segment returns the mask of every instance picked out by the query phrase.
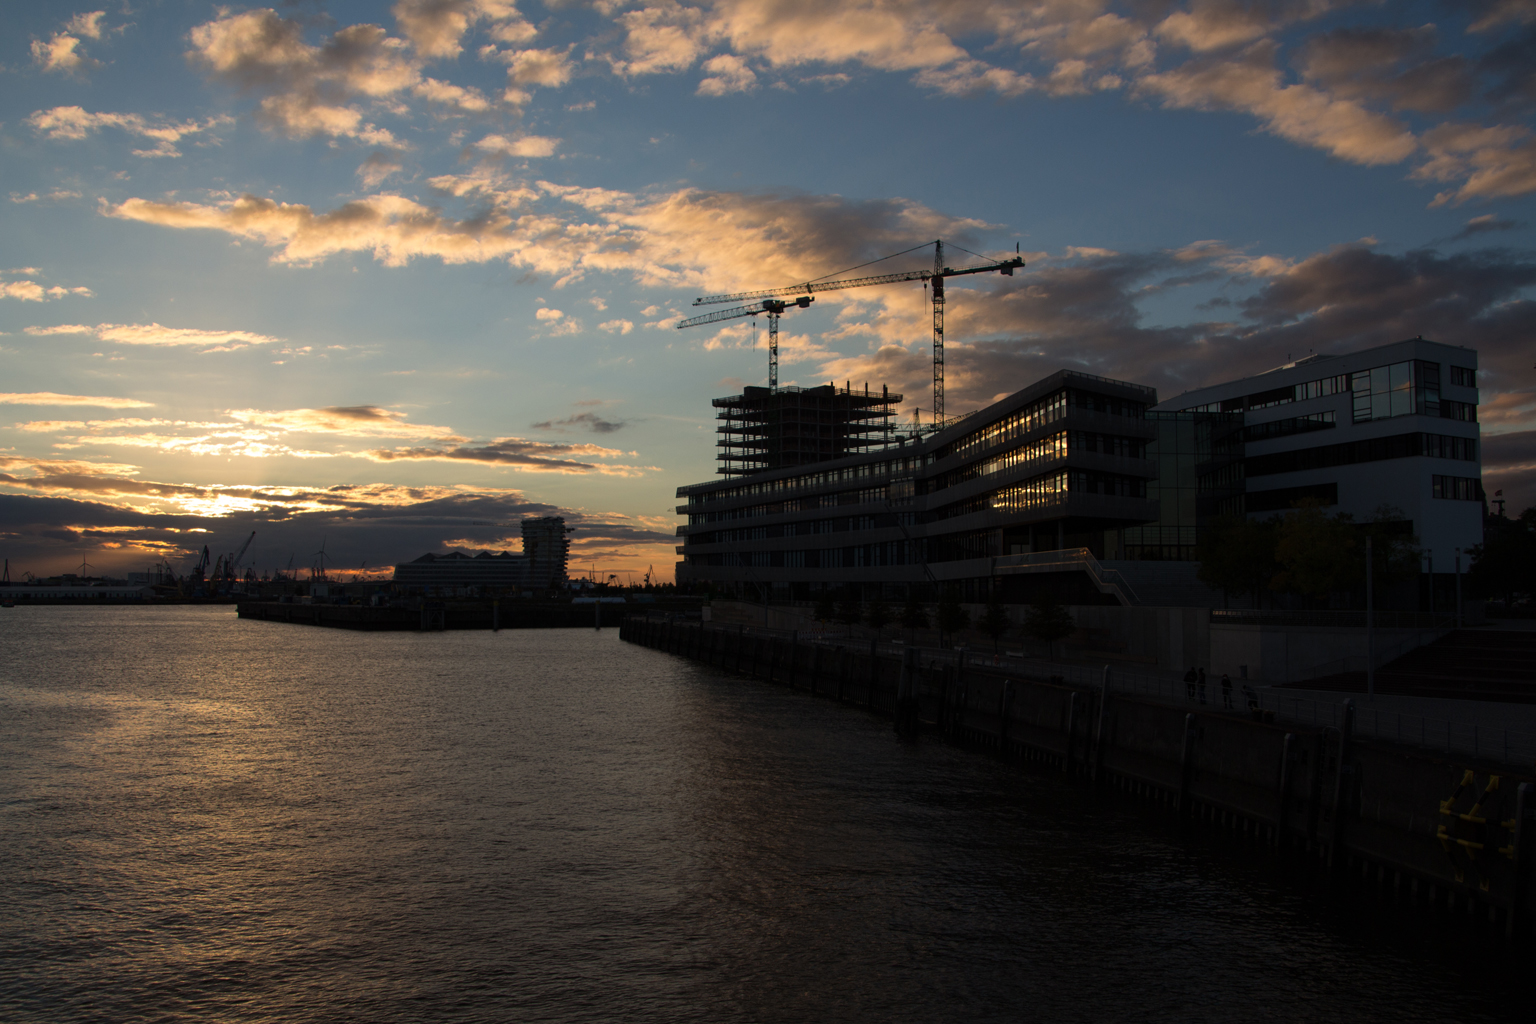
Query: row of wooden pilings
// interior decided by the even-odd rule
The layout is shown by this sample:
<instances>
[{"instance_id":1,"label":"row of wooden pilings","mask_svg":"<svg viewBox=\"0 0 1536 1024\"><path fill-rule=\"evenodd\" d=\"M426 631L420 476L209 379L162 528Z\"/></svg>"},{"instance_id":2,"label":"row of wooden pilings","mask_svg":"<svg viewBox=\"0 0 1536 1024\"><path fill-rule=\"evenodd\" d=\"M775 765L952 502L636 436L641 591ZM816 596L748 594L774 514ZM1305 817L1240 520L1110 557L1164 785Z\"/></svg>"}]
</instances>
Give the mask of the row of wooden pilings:
<instances>
[{"instance_id":1,"label":"row of wooden pilings","mask_svg":"<svg viewBox=\"0 0 1536 1024\"><path fill-rule=\"evenodd\" d=\"M933 735L1016 762L1032 762L1121 793L1161 803L1184 820L1219 827L1310 867L1347 890L1384 893L1408 904L1495 926L1505 937L1529 939L1534 914L1530 848L1536 838L1536 779L1494 764L1354 737L1352 705L1347 707L1342 730L1281 723L1244 713L1187 708L1161 699L1113 691L1108 668L1099 687L1072 686L1057 678L1034 679L1005 675L960 654L804 636L660 617L629 616L621 627L621 639L695 660L721 670L792 687L891 717L901 736Z\"/></svg>"}]
</instances>

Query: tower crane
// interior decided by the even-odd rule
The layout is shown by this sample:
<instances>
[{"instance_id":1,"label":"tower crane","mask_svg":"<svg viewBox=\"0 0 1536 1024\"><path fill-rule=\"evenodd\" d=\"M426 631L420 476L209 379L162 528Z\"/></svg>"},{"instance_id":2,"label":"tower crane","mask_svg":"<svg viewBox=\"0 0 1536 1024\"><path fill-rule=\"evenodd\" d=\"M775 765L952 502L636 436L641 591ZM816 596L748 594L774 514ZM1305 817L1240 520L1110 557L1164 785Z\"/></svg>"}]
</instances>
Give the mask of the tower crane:
<instances>
[{"instance_id":1,"label":"tower crane","mask_svg":"<svg viewBox=\"0 0 1536 1024\"><path fill-rule=\"evenodd\" d=\"M725 310L720 310L683 320L676 325L679 329L702 324L718 322L767 313L769 326L769 387L771 391L778 387L778 331L779 317L789 308L808 308L814 300L813 296L803 295L789 302L772 298L764 298L753 304ZM728 298L733 300L742 298L751 293L742 293ZM797 289L790 289L779 292L788 295ZM705 304L705 299L699 299L693 305ZM717 301L727 301L725 297Z\"/></svg>"},{"instance_id":2,"label":"tower crane","mask_svg":"<svg viewBox=\"0 0 1536 1024\"><path fill-rule=\"evenodd\" d=\"M776 386L777 353L776 348L777 313L769 310L768 305L775 296L799 295L794 304L806 309L817 292L921 280L932 285L933 353L933 417L935 425L942 421L944 413L944 334L945 280L949 278L997 271L1008 277L1026 264L1021 256L970 267L952 268L945 266L943 240L935 240L934 269L862 277L812 281L789 286L746 292L698 297L693 306L713 305L759 297L757 304L693 318L679 323L679 328L770 311L770 333L771 386Z\"/></svg>"}]
</instances>

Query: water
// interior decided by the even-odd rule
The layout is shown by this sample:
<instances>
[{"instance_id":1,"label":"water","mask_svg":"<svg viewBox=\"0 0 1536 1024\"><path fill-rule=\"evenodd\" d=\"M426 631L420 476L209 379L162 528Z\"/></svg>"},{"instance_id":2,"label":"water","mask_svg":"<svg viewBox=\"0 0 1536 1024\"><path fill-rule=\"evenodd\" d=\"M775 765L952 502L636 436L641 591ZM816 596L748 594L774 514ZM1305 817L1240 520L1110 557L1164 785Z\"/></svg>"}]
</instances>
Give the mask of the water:
<instances>
[{"instance_id":1,"label":"water","mask_svg":"<svg viewBox=\"0 0 1536 1024\"><path fill-rule=\"evenodd\" d=\"M1517 961L1446 923L1440 931L1411 917L1374 924L1285 877L1248 848L1181 834L1158 812L937 744L897 742L886 720L620 643L613 629L372 635L236 619L231 608L16 608L0 616L0 1021L151 1021L1454 1021L1530 1020Z\"/></svg>"}]
</instances>

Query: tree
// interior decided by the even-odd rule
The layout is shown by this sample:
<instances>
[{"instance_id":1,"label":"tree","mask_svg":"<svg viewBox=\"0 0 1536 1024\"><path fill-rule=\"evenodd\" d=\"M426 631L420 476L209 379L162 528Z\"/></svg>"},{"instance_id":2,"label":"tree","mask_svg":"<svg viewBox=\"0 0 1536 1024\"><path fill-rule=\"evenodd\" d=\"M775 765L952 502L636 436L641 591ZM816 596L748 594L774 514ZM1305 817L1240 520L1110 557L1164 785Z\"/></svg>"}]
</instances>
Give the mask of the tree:
<instances>
[{"instance_id":1,"label":"tree","mask_svg":"<svg viewBox=\"0 0 1536 1024\"><path fill-rule=\"evenodd\" d=\"M874 600L870 602L866 611L866 620L869 626L880 633L886 625L890 623L892 619L891 609L881 597L877 596Z\"/></svg>"},{"instance_id":2,"label":"tree","mask_svg":"<svg viewBox=\"0 0 1536 1024\"><path fill-rule=\"evenodd\" d=\"M1465 583L1468 593L1475 597L1503 599L1507 608L1521 595L1530 595L1536 586L1536 507L1530 507L1513 520L1498 515L1485 518L1484 543L1471 549L1472 558Z\"/></svg>"},{"instance_id":3,"label":"tree","mask_svg":"<svg viewBox=\"0 0 1536 1024\"><path fill-rule=\"evenodd\" d=\"M1363 538L1347 512L1329 516L1316 503L1304 505L1285 515L1279 526L1275 555L1281 569L1271 583L1272 590L1292 592L1316 601L1325 601L1332 593L1356 590L1363 577Z\"/></svg>"},{"instance_id":4,"label":"tree","mask_svg":"<svg viewBox=\"0 0 1536 1024\"><path fill-rule=\"evenodd\" d=\"M920 629L926 629L928 625L928 617L926 609L918 599L915 587L909 587L906 601L899 617L900 625L909 631L909 641L911 637L911 632Z\"/></svg>"},{"instance_id":5,"label":"tree","mask_svg":"<svg viewBox=\"0 0 1536 1024\"><path fill-rule=\"evenodd\" d=\"M1276 519L1254 520L1241 515L1217 517L1202 533L1195 553L1200 565L1197 575L1201 581L1226 594L1252 594L1256 605L1268 589L1278 569L1276 558L1278 531Z\"/></svg>"},{"instance_id":6,"label":"tree","mask_svg":"<svg viewBox=\"0 0 1536 1024\"><path fill-rule=\"evenodd\" d=\"M1411 522L1402 510L1384 503L1375 509L1370 520L1360 528L1365 535L1371 538L1372 548L1371 569L1375 600L1379 607L1384 596L1393 589L1416 580L1422 570L1422 559L1418 537L1411 532ZM1356 565L1356 581L1364 580L1364 540L1360 547L1360 557ZM1364 584L1356 584L1362 590Z\"/></svg>"},{"instance_id":7,"label":"tree","mask_svg":"<svg viewBox=\"0 0 1536 1024\"><path fill-rule=\"evenodd\" d=\"M1050 594L1045 594L1034 603L1026 615L1023 631L1031 639L1048 644L1048 658L1054 659L1054 643L1071 635L1077 628L1069 610Z\"/></svg>"},{"instance_id":8,"label":"tree","mask_svg":"<svg viewBox=\"0 0 1536 1024\"><path fill-rule=\"evenodd\" d=\"M969 626L970 616L960 603L958 590L953 586L945 588L941 596L937 610L937 624L941 634L954 634Z\"/></svg>"},{"instance_id":9,"label":"tree","mask_svg":"<svg viewBox=\"0 0 1536 1024\"><path fill-rule=\"evenodd\" d=\"M819 592L814 612L815 619L824 624L834 620L836 613L836 608L834 595L832 589L824 588Z\"/></svg>"},{"instance_id":10,"label":"tree","mask_svg":"<svg viewBox=\"0 0 1536 1024\"><path fill-rule=\"evenodd\" d=\"M993 638L994 644L994 653L997 653L1000 638L1011 626L1001 594L1001 588L994 586L980 624L983 631Z\"/></svg>"}]
</instances>

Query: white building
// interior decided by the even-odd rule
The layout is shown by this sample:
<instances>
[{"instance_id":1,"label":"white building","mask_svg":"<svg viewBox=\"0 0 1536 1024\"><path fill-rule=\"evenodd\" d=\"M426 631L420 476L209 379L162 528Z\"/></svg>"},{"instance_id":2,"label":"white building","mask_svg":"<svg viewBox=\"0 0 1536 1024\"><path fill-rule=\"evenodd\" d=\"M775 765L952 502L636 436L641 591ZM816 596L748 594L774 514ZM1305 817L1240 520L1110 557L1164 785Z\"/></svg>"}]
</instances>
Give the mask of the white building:
<instances>
[{"instance_id":1,"label":"white building","mask_svg":"<svg viewBox=\"0 0 1536 1024\"><path fill-rule=\"evenodd\" d=\"M1250 515L1271 515L1307 498L1319 501L1331 512L1351 513L1357 522L1371 519L1383 504L1398 508L1425 550L1433 552L1437 573L1450 570L1454 553L1481 543L1484 499L1481 483L1475 350L1415 339L1341 356L1313 355L1255 376L1192 391L1157 405L1154 410L1243 412L1245 441L1243 510Z\"/></svg>"}]
</instances>

